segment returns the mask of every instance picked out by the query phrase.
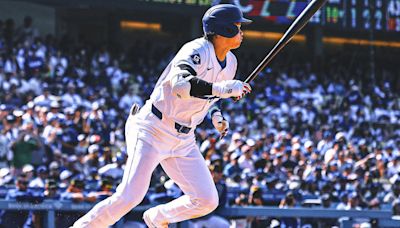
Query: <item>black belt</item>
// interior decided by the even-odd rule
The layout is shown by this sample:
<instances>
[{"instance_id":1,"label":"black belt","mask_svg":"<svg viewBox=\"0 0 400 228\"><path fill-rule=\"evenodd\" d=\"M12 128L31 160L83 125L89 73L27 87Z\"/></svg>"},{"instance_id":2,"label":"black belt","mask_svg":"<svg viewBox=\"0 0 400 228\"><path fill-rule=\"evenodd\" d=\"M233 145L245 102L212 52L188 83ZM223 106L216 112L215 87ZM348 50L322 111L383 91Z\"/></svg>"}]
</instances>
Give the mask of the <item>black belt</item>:
<instances>
[{"instance_id":1,"label":"black belt","mask_svg":"<svg viewBox=\"0 0 400 228\"><path fill-rule=\"evenodd\" d=\"M175 129L180 133L188 134L192 128L188 127L181 125L180 124L175 122ZM162 114L160 110L158 109L153 105L152 106L151 110L153 114L159 118L161 121L162 119Z\"/></svg>"}]
</instances>

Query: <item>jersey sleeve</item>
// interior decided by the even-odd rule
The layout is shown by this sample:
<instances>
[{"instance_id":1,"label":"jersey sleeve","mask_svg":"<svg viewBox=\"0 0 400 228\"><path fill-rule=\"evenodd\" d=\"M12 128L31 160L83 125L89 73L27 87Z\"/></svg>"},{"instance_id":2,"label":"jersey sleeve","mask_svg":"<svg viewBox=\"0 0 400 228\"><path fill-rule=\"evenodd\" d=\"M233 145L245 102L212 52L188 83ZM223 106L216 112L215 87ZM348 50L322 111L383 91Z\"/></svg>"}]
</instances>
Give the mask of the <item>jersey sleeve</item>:
<instances>
[{"instance_id":1,"label":"jersey sleeve","mask_svg":"<svg viewBox=\"0 0 400 228\"><path fill-rule=\"evenodd\" d=\"M184 45L179 52L178 52L173 61L173 67L177 67L181 69L184 69L188 71L194 76L196 76L200 74L201 70L206 62L206 55L203 47L200 47L202 46L191 43Z\"/></svg>"}]
</instances>

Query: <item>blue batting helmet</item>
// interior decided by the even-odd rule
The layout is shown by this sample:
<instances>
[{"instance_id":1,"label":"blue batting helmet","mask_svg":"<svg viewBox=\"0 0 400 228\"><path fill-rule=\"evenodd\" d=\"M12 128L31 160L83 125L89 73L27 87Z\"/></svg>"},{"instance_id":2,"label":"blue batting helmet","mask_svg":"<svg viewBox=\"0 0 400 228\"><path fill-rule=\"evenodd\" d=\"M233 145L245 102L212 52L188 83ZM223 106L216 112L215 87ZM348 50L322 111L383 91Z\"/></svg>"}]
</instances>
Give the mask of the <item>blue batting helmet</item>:
<instances>
[{"instance_id":1,"label":"blue batting helmet","mask_svg":"<svg viewBox=\"0 0 400 228\"><path fill-rule=\"evenodd\" d=\"M220 35L224 37L231 38L235 36L239 31L238 27L233 23L243 23L248 24L252 22L252 21L243 17L243 13L241 11L237 6L230 4L221 4L212 7L208 9L204 15L202 20L203 24L203 30L205 34L216 34Z\"/></svg>"}]
</instances>

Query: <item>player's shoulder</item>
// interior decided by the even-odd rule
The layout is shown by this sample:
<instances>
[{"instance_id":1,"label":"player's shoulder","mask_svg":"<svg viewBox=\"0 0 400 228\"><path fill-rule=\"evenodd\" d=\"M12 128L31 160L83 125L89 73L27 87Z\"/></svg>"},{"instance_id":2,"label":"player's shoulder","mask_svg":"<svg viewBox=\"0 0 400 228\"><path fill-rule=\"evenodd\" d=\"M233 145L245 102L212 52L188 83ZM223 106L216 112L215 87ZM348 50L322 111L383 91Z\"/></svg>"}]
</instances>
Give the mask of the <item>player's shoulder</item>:
<instances>
[{"instance_id":1,"label":"player's shoulder","mask_svg":"<svg viewBox=\"0 0 400 228\"><path fill-rule=\"evenodd\" d=\"M236 57L230 50L227 54L227 58L226 56L227 62L232 69L236 69L238 64L238 62Z\"/></svg>"},{"instance_id":2,"label":"player's shoulder","mask_svg":"<svg viewBox=\"0 0 400 228\"><path fill-rule=\"evenodd\" d=\"M203 38L199 38L194 40L193 40L183 45L179 52L178 53L175 58L175 61L178 62L181 60L183 60L191 62L195 65L199 66L203 66L205 64L202 64L208 62L209 56L209 49L208 51L209 46L208 41Z\"/></svg>"},{"instance_id":3,"label":"player's shoulder","mask_svg":"<svg viewBox=\"0 0 400 228\"><path fill-rule=\"evenodd\" d=\"M230 60L232 61L236 64L237 63L237 59L235 55L235 54L230 51L227 53L228 58L232 59Z\"/></svg>"},{"instance_id":4,"label":"player's shoulder","mask_svg":"<svg viewBox=\"0 0 400 228\"><path fill-rule=\"evenodd\" d=\"M185 44L184 44L183 48L201 49L205 49L207 47L208 41L206 39L202 38L199 38L192 40L188 42Z\"/></svg>"},{"instance_id":5,"label":"player's shoulder","mask_svg":"<svg viewBox=\"0 0 400 228\"><path fill-rule=\"evenodd\" d=\"M205 56L207 52L208 46L209 45L207 40L203 38L198 38L191 41L190 41L183 46L181 50L185 52L192 53L196 53L202 55L200 56Z\"/></svg>"}]
</instances>

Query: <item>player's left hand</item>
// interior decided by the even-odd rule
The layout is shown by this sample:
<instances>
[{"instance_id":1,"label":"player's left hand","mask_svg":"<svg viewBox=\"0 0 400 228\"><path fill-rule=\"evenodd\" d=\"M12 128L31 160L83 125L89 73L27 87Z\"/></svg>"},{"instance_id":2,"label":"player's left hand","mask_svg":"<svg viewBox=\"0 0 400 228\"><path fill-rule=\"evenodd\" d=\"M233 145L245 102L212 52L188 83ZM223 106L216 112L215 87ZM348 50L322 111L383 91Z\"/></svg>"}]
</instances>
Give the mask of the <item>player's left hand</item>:
<instances>
[{"instance_id":1,"label":"player's left hand","mask_svg":"<svg viewBox=\"0 0 400 228\"><path fill-rule=\"evenodd\" d=\"M229 126L229 122L224 119L221 113L222 112L215 112L212 117L212 122L215 128L219 131L220 135L220 140L228 134Z\"/></svg>"},{"instance_id":2,"label":"player's left hand","mask_svg":"<svg viewBox=\"0 0 400 228\"><path fill-rule=\"evenodd\" d=\"M252 89L250 85L250 84L244 82L243 85L243 91L241 95L242 96L235 97L232 99L236 102L243 98L246 95L250 93L251 93Z\"/></svg>"}]
</instances>

